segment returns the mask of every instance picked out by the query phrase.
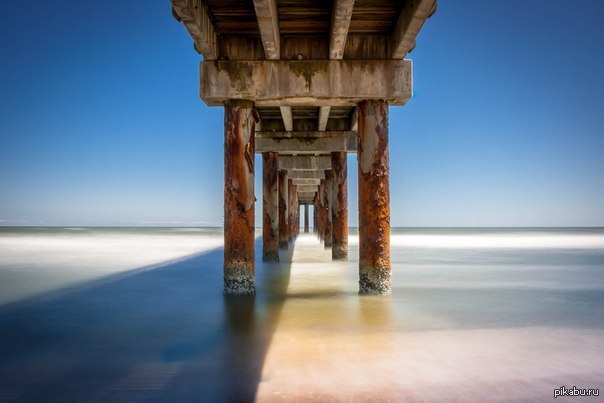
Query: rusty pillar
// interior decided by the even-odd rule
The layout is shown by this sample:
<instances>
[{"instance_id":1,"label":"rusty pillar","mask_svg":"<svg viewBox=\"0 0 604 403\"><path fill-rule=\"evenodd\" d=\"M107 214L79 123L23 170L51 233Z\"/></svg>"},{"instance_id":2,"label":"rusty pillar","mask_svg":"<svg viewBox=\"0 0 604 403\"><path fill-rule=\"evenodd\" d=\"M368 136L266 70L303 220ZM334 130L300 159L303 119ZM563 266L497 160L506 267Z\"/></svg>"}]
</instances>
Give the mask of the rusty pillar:
<instances>
[{"instance_id":1,"label":"rusty pillar","mask_svg":"<svg viewBox=\"0 0 604 403\"><path fill-rule=\"evenodd\" d=\"M288 234L288 242L292 242L293 238L293 213L294 215L293 197L294 187L290 178L288 181L288 216L287 220Z\"/></svg>"},{"instance_id":2,"label":"rusty pillar","mask_svg":"<svg viewBox=\"0 0 604 403\"><path fill-rule=\"evenodd\" d=\"M267 152L262 154L263 168L263 233L263 261L279 261L279 207L278 178L279 174L278 169L278 154L274 152Z\"/></svg>"},{"instance_id":3,"label":"rusty pillar","mask_svg":"<svg viewBox=\"0 0 604 403\"><path fill-rule=\"evenodd\" d=\"M325 174L324 207L325 213L324 245L326 249L332 247L332 226L333 188L333 176L331 170L326 170Z\"/></svg>"},{"instance_id":4,"label":"rusty pillar","mask_svg":"<svg viewBox=\"0 0 604 403\"><path fill-rule=\"evenodd\" d=\"M281 249L287 249L288 245L288 199L288 175L287 171L280 171L279 174L279 245Z\"/></svg>"},{"instance_id":5,"label":"rusty pillar","mask_svg":"<svg viewBox=\"0 0 604 403\"><path fill-rule=\"evenodd\" d=\"M359 294L368 294L387 295L391 293L390 223L389 167L388 144L388 105L386 101L370 100L359 102L358 109L358 181L359 203Z\"/></svg>"},{"instance_id":6,"label":"rusty pillar","mask_svg":"<svg viewBox=\"0 0 604 403\"><path fill-rule=\"evenodd\" d=\"M317 224L317 199L315 195L313 202L313 233L316 235L318 235Z\"/></svg>"},{"instance_id":7,"label":"rusty pillar","mask_svg":"<svg viewBox=\"0 0 604 403\"><path fill-rule=\"evenodd\" d=\"M346 152L332 152L331 156L333 189L332 197L333 201L332 206L333 227L332 244L332 259L337 260L343 260L347 258L348 254L348 234L347 173L347 157Z\"/></svg>"},{"instance_id":8,"label":"rusty pillar","mask_svg":"<svg viewBox=\"0 0 604 403\"><path fill-rule=\"evenodd\" d=\"M224 112L225 116L224 169L225 176L224 201L224 290L225 294L245 295L255 293L254 270L254 154L254 133L255 121L253 108L254 104L249 101L231 101L225 104Z\"/></svg>"},{"instance_id":9,"label":"rusty pillar","mask_svg":"<svg viewBox=\"0 0 604 403\"><path fill-rule=\"evenodd\" d=\"M321 180L318 187L317 196L317 234L320 241L322 242L324 238L324 234L323 215L324 211L323 210L323 206L324 184L324 180Z\"/></svg>"},{"instance_id":10,"label":"rusty pillar","mask_svg":"<svg viewBox=\"0 0 604 403\"><path fill-rule=\"evenodd\" d=\"M308 204L304 204L304 233L309 233L309 208Z\"/></svg>"},{"instance_id":11,"label":"rusty pillar","mask_svg":"<svg viewBox=\"0 0 604 403\"><path fill-rule=\"evenodd\" d=\"M294 231L294 237L297 238L299 234L299 203L298 198L297 189L295 189L294 194L294 208L295 206L294 213L293 227Z\"/></svg>"}]
</instances>

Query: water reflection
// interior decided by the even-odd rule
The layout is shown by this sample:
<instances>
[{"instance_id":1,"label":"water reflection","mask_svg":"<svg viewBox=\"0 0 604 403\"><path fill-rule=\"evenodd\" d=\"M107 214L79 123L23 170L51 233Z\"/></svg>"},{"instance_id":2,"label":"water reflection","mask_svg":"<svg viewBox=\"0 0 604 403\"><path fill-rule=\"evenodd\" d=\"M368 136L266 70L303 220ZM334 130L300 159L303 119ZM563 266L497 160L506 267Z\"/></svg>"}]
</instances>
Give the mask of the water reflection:
<instances>
[{"instance_id":1,"label":"water reflection","mask_svg":"<svg viewBox=\"0 0 604 403\"><path fill-rule=\"evenodd\" d=\"M290 250L281 252L281 264L266 264L257 260L257 296L229 298L222 294L222 250L216 250L187 260L146 271L138 271L0 307L0 401L207 401L342 400L346 401L381 400L469 401L541 399L555 387L574 382L583 387L597 387L604 374L600 358L604 352L603 251L553 252L518 250L461 250L393 248L393 293L391 297L357 296L358 270L354 250L348 262L334 262L313 236L301 236ZM261 242L256 242L256 254L260 256Z\"/></svg>"}]
</instances>

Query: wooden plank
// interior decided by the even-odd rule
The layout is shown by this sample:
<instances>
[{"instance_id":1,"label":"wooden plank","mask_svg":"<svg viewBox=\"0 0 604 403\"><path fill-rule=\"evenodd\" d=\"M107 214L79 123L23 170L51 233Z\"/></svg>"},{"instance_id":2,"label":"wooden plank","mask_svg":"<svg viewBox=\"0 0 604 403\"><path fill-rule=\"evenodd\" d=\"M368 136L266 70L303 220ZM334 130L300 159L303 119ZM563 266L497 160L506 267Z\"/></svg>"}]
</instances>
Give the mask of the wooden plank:
<instances>
[{"instance_id":1,"label":"wooden plank","mask_svg":"<svg viewBox=\"0 0 604 403\"><path fill-rule=\"evenodd\" d=\"M194 46L196 50L203 55L206 60L213 60L217 59L218 47L218 41L216 31L210 19L205 5L199 0L172 0L172 6L173 14L185 27L194 41Z\"/></svg>"},{"instance_id":2,"label":"wooden plank","mask_svg":"<svg viewBox=\"0 0 604 403\"><path fill-rule=\"evenodd\" d=\"M267 60L278 60L280 57L280 35L278 17L277 13L276 0L255 0L253 1L259 28Z\"/></svg>"},{"instance_id":3,"label":"wooden plank","mask_svg":"<svg viewBox=\"0 0 604 403\"><path fill-rule=\"evenodd\" d=\"M416 0L412 1L407 1L398 19L391 38L392 46L392 59L403 59L406 55L413 47L418 34L427 18L431 16L435 10L437 0Z\"/></svg>"}]
</instances>

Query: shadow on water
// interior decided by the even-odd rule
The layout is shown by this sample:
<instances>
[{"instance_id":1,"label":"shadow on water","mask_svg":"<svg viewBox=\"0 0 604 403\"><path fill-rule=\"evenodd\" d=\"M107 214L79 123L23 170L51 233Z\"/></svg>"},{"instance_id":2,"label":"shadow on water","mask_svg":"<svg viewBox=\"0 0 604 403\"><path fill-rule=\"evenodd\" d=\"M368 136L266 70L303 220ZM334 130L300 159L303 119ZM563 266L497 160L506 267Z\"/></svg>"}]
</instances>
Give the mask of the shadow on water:
<instances>
[{"instance_id":1,"label":"shadow on water","mask_svg":"<svg viewBox=\"0 0 604 403\"><path fill-rule=\"evenodd\" d=\"M257 259L256 264L257 295L253 297L228 297L222 295L222 266L223 248L168 265L61 291L0 307L0 402L26 401L254 401L262 371L264 360L279 319L289 282L293 245L282 253L282 263L265 264ZM261 241L256 241L256 256L260 256Z\"/></svg>"}]
</instances>

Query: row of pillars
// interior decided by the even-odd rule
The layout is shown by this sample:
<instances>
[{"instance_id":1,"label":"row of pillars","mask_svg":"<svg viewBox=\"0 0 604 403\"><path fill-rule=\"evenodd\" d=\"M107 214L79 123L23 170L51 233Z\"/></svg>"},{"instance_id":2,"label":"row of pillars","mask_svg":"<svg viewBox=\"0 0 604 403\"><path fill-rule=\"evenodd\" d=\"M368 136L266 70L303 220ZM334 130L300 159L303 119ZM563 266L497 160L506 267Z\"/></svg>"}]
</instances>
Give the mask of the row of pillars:
<instances>
[{"instance_id":1,"label":"row of pillars","mask_svg":"<svg viewBox=\"0 0 604 403\"><path fill-rule=\"evenodd\" d=\"M359 293L387 295L391 290L389 172L388 149L388 105L386 101L376 100L367 100L358 103L358 156L359 228ZM224 250L224 290L226 294L246 295L255 293L254 244L254 130L256 121L253 102L236 100L225 103L225 135ZM286 248L299 232L299 202L294 184L287 178L287 171L278 171L278 154L271 152L263 153L263 260L278 261L280 248ZM333 259L346 259L348 252L348 225L346 152L332 153L332 169L325 172L325 178L320 184L314 203L314 229L326 247L331 247ZM308 231L308 206L305 205L305 231Z\"/></svg>"}]
</instances>

